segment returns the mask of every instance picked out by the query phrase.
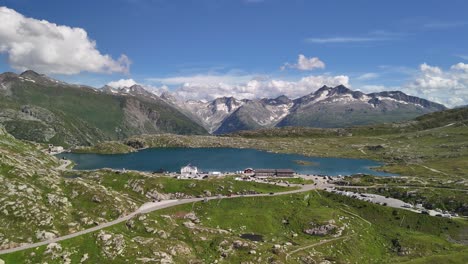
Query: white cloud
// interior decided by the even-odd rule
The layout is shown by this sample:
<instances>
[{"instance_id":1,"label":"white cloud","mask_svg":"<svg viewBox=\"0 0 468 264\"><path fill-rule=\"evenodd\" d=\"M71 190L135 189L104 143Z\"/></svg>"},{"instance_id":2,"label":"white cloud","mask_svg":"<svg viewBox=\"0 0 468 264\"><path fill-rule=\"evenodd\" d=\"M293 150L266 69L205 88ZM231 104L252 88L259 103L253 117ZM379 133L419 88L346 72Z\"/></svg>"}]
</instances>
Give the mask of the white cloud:
<instances>
[{"instance_id":1,"label":"white cloud","mask_svg":"<svg viewBox=\"0 0 468 264\"><path fill-rule=\"evenodd\" d=\"M321 44L334 43L347 43L364 42L368 42L381 41L386 40L385 38L377 37L330 37L326 38L307 38L305 42Z\"/></svg>"},{"instance_id":2,"label":"white cloud","mask_svg":"<svg viewBox=\"0 0 468 264\"><path fill-rule=\"evenodd\" d=\"M379 77L379 74L370 72L371 73L365 73L361 75L356 78L358 80L368 80L375 79Z\"/></svg>"},{"instance_id":3,"label":"white cloud","mask_svg":"<svg viewBox=\"0 0 468 264\"><path fill-rule=\"evenodd\" d=\"M464 71L468 73L468 64L462 63L461 62L451 66L451 69L454 70Z\"/></svg>"},{"instance_id":4,"label":"white cloud","mask_svg":"<svg viewBox=\"0 0 468 264\"><path fill-rule=\"evenodd\" d=\"M113 87L113 88L117 88L130 87L138 83L132 79L119 79L121 80L109 82L107 85Z\"/></svg>"},{"instance_id":5,"label":"white cloud","mask_svg":"<svg viewBox=\"0 0 468 264\"><path fill-rule=\"evenodd\" d=\"M9 64L15 69L20 70L31 69L42 73L51 74L76 74L83 71L101 73L121 72L125 73L129 71L130 61L126 55L122 55L118 60L114 60L111 56L102 54L97 50L95 41L91 40L84 29L80 28L75 28L51 23L45 20L39 20L32 18L28 18L12 9L5 7L0 7L0 53L7 54Z\"/></svg>"},{"instance_id":6,"label":"white cloud","mask_svg":"<svg viewBox=\"0 0 468 264\"><path fill-rule=\"evenodd\" d=\"M229 83L225 82L213 83L193 83L188 82L175 89L173 93L181 99L210 100L224 96L232 96L241 99L268 98L273 98L281 95L285 95L292 98L296 98L315 91L323 85L336 86L341 84L349 86L349 77L341 75L337 76L321 75L316 76L310 76L304 77L297 81L289 81L265 78L263 79L256 78L251 79L244 83Z\"/></svg>"},{"instance_id":7,"label":"white cloud","mask_svg":"<svg viewBox=\"0 0 468 264\"><path fill-rule=\"evenodd\" d=\"M386 41L391 40L398 39L404 36L406 34L399 32L392 32L384 30L376 30L369 32L364 35L358 36L344 36L322 37L313 37L305 39L306 42L311 43L318 44L341 43L358 43L369 42Z\"/></svg>"},{"instance_id":8,"label":"white cloud","mask_svg":"<svg viewBox=\"0 0 468 264\"><path fill-rule=\"evenodd\" d=\"M133 79L121 79L117 81L112 81L106 84L114 88L123 88L130 87L134 85L138 85L142 87L148 91L158 95L158 96L165 92L169 92L169 88L166 85L158 86L143 84L137 82Z\"/></svg>"},{"instance_id":9,"label":"white cloud","mask_svg":"<svg viewBox=\"0 0 468 264\"><path fill-rule=\"evenodd\" d=\"M404 91L414 95L423 97L436 102L441 103L447 106L452 107L460 105L468 104L468 64L460 63L453 65L447 70L443 70L440 68L424 63L420 65L419 72L415 78L410 82L402 87Z\"/></svg>"},{"instance_id":10,"label":"white cloud","mask_svg":"<svg viewBox=\"0 0 468 264\"><path fill-rule=\"evenodd\" d=\"M281 70L285 70L287 68L293 68L304 71L307 71L315 69L321 69L325 68L325 63L318 58L319 57L314 57L308 58L304 55L303 54L299 54L297 63L295 64L285 63L281 68Z\"/></svg>"},{"instance_id":11,"label":"white cloud","mask_svg":"<svg viewBox=\"0 0 468 264\"><path fill-rule=\"evenodd\" d=\"M146 80L150 82L154 82L159 83L170 85L179 85L183 84L198 85L216 85L222 83L226 83L235 84L244 83L252 79L256 78L256 76L247 74L240 74L229 73L225 74L198 74L192 75L178 76L159 78L147 78Z\"/></svg>"}]
</instances>

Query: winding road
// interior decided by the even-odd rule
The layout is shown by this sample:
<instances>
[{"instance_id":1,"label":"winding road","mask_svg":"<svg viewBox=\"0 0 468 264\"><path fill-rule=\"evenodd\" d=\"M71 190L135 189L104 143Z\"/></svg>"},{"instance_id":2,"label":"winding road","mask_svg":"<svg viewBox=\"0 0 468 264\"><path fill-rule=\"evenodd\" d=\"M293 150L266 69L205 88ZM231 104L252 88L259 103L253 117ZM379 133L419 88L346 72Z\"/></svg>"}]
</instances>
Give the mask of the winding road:
<instances>
[{"instance_id":1,"label":"winding road","mask_svg":"<svg viewBox=\"0 0 468 264\"><path fill-rule=\"evenodd\" d=\"M23 244L17 247L8 249L0 250L0 255L38 247L58 242L93 232L127 221L137 215L144 214L170 207L191 203L205 201L203 200L227 199L231 199L243 197L251 197L274 196L291 194L310 191L316 189L322 189L326 186L305 185L298 189L289 191L270 194L237 195L234 195L230 197L226 196L220 196L201 198L195 198L175 200L165 200L160 202L148 203L142 205L139 209L132 213L109 222L104 223L88 229L83 230L70 234L52 239L30 244Z\"/></svg>"},{"instance_id":2,"label":"winding road","mask_svg":"<svg viewBox=\"0 0 468 264\"><path fill-rule=\"evenodd\" d=\"M194 198L175 200L166 200L159 202L152 202L143 204L139 209L132 213L109 222L104 223L88 229L83 230L70 234L48 240L30 244L24 244L13 248L0 250L0 255L38 247L58 242L97 231L127 221L137 215L142 214L146 214L155 211L171 207L190 203L201 202L205 200L228 199L232 199L244 197L252 197L275 196L292 194L311 191L314 190L322 190L331 191L335 185L329 184L324 180L319 179L316 181L317 185L311 184L303 185L295 184L291 184L291 186L300 188L294 190L269 194L236 195L230 196L217 196L202 198ZM387 198L379 195L372 195L380 202L387 202L389 207L393 207L403 209L415 211L407 208L402 208L403 202L399 200L391 198ZM279 185L286 186L286 184L277 184ZM365 221L370 224L367 220L363 219Z\"/></svg>"}]
</instances>

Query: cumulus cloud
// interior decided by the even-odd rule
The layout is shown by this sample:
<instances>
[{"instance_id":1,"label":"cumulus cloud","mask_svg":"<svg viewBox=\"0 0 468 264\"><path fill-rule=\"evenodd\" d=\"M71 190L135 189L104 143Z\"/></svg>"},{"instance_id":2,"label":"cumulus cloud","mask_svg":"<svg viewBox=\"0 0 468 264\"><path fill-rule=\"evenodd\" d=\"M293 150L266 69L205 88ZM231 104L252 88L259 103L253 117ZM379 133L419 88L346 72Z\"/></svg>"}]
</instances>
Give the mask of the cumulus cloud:
<instances>
[{"instance_id":1,"label":"cumulus cloud","mask_svg":"<svg viewBox=\"0 0 468 264\"><path fill-rule=\"evenodd\" d=\"M319 57L314 57L308 58L304 55L303 54L299 54L297 63L294 64L286 63L281 67L281 70L285 70L287 68L292 68L304 71L307 71L317 69L321 69L325 68L325 63L318 58Z\"/></svg>"},{"instance_id":2,"label":"cumulus cloud","mask_svg":"<svg viewBox=\"0 0 468 264\"><path fill-rule=\"evenodd\" d=\"M322 75L304 77L296 81L290 81L266 78L255 78L243 83L229 83L224 81L216 83L203 83L187 82L176 88L173 93L178 97L182 99L209 100L224 96L232 96L241 99L268 98L273 98L281 95L285 95L291 98L296 98L304 95L313 92L324 85L332 86L336 86L341 84L349 86L349 80L348 76L340 75L336 76Z\"/></svg>"},{"instance_id":3,"label":"cumulus cloud","mask_svg":"<svg viewBox=\"0 0 468 264\"><path fill-rule=\"evenodd\" d=\"M424 63L419 66L419 72L413 80L407 84L403 86L403 90L414 95L421 96L430 100L452 107L460 105L468 104L468 64L460 63L453 65L448 69L444 70L439 67L433 66Z\"/></svg>"},{"instance_id":4,"label":"cumulus cloud","mask_svg":"<svg viewBox=\"0 0 468 264\"><path fill-rule=\"evenodd\" d=\"M138 83L132 79L119 79L121 80L109 82L107 85L113 87L113 88L117 88L130 87Z\"/></svg>"},{"instance_id":5,"label":"cumulus cloud","mask_svg":"<svg viewBox=\"0 0 468 264\"><path fill-rule=\"evenodd\" d=\"M0 53L6 54L11 67L18 70L32 69L41 73L54 74L76 74L83 71L101 73L109 73L116 72L127 73L129 70L130 61L126 55L122 55L119 59L115 60L109 55L102 54L97 50L95 41L91 40L84 29L65 26L52 23L45 20L40 20L26 17L12 9L5 7L0 7Z\"/></svg>"}]
</instances>

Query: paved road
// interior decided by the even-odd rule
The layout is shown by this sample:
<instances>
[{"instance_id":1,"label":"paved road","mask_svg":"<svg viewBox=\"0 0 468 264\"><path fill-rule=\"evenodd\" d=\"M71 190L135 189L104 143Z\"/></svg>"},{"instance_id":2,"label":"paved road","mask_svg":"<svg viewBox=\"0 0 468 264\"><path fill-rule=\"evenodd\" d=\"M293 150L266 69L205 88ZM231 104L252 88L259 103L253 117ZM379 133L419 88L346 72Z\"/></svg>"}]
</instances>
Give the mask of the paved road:
<instances>
[{"instance_id":1,"label":"paved road","mask_svg":"<svg viewBox=\"0 0 468 264\"><path fill-rule=\"evenodd\" d=\"M0 255L33 248L65 240L93 232L127 221L136 215L140 214L144 214L163 209L179 205L203 201L206 198L189 198L191 199L170 200L152 203L146 203L136 211L130 214L109 222L98 225L94 227L67 235L48 240L43 241L31 244L25 244L14 248L8 249L0 250ZM230 199L242 197L251 197L274 196L291 194L310 191L319 188L323 188L323 186L318 187L313 185L303 185L300 189L289 191L271 194L239 195L234 195L230 197L225 196L207 197L206 200L223 199Z\"/></svg>"},{"instance_id":2,"label":"paved road","mask_svg":"<svg viewBox=\"0 0 468 264\"><path fill-rule=\"evenodd\" d=\"M299 185L291 184L291 186L300 186L300 189L270 194L237 195L234 195L230 197L224 196L220 196L201 198L195 198L175 200L167 200L159 202L149 203L144 204L136 211L130 214L109 222L101 224L91 228L67 235L31 244L24 244L15 248L0 250L0 255L33 248L65 240L93 232L127 221L136 215L149 213L155 211L179 205L204 201L204 200L227 199L232 199L242 197L251 197L274 196L293 194L315 190L319 189L324 190L331 191L331 188L336 186L331 184L327 184L326 181L319 180L316 185L311 184L305 185ZM402 202L398 200L399 202L389 204L388 206L404 209L400 207ZM384 199L393 199L383 197L383 201L387 201ZM277 184L281 186L286 184ZM391 205L395 204L395 206Z\"/></svg>"}]
</instances>

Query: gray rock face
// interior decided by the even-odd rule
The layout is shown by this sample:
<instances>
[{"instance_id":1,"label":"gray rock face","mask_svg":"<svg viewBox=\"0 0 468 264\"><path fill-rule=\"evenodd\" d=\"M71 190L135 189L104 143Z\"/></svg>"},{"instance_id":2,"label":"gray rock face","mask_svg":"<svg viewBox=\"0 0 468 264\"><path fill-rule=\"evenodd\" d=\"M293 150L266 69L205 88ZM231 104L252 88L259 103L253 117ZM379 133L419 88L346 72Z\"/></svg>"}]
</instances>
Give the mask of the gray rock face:
<instances>
[{"instance_id":1,"label":"gray rock face","mask_svg":"<svg viewBox=\"0 0 468 264\"><path fill-rule=\"evenodd\" d=\"M399 91L382 92L366 94L359 91L353 91L342 85L333 88L325 86L312 93L296 99L292 100L283 95L273 99L240 100L230 97L222 97L210 102L192 101L181 101L168 94L160 97L175 106L192 119L203 126L211 133L222 134L245 130L275 127L294 126L317 127L330 127L337 128L350 126L402 121L408 120L427 113L444 110L445 106L420 98L407 95Z\"/></svg>"},{"instance_id":2,"label":"gray rock face","mask_svg":"<svg viewBox=\"0 0 468 264\"><path fill-rule=\"evenodd\" d=\"M277 127L292 126L297 126L335 128L359 125L364 125L408 120L427 113L444 110L445 106L431 102L427 100L407 95L399 91L365 94L358 91L353 91L341 85L333 88L325 86L313 93L294 100L294 106L291 110L290 114L278 123Z\"/></svg>"}]
</instances>

